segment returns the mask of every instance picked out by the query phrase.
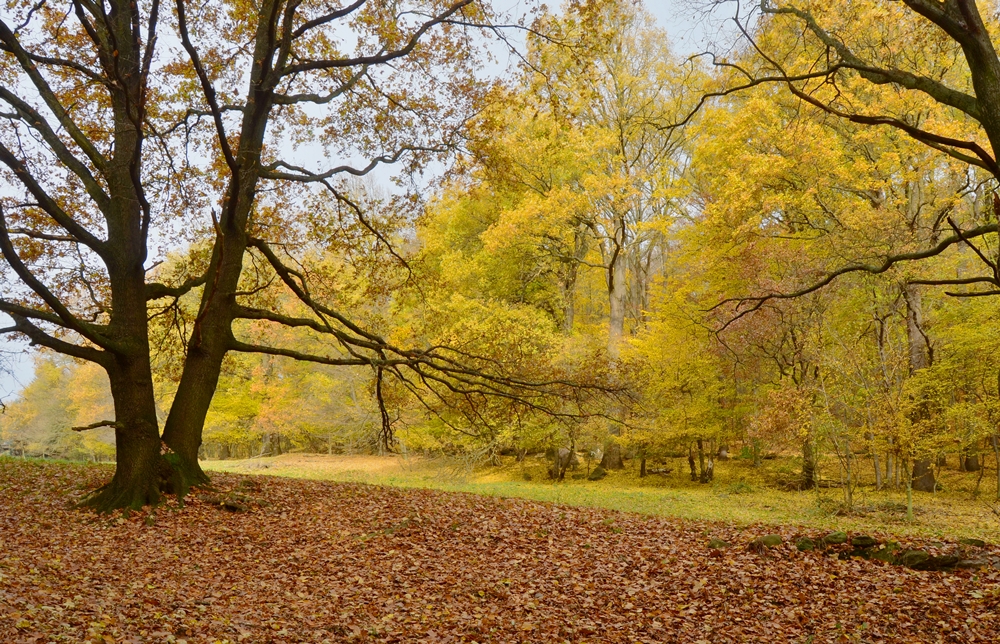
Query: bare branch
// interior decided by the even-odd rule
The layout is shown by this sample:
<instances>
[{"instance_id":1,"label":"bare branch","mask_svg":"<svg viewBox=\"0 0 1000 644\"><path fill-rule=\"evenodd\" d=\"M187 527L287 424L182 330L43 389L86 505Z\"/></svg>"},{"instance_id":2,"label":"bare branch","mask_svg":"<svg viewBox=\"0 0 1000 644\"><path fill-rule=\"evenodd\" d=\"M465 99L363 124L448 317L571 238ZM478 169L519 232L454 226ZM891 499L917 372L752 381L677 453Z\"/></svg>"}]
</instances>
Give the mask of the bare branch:
<instances>
[{"instance_id":1,"label":"bare branch","mask_svg":"<svg viewBox=\"0 0 1000 644\"><path fill-rule=\"evenodd\" d=\"M898 263L920 260L939 255L951 246L992 233L999 232L1000 224L987 224L946 238L933 247L919 251L888 256L881 264L854 264L843 267L828 274L822 279L809 286L792 292L782 293L772 293L760 296L733 298L728 298L711 307L709 312L734 302L737 306L737 314L723 325L720 330L724 330L741 318L760 309L767 301L793 299L819 290L830 284L843 275L858 272L873 274L884 273ZM749 303L749 308L740 308Z\"/></svg>"},{"instance_id":2,"label":"bare branch","mask_svg":"<svg viewBox=\"0 0 1000 644\"><path fill-rule=\"evenodd\" d=\"M373 55L333 60L320 60L305 62L288 66L282 71L282 75L291 75L313 70L331 69L353 67L363 65L376 65L386 63L407 56L414 50L425 33L476 0L458 0L452 6L421 25L408 39L405 45L398 49Z\"/></svg>"},{"instance_id":3,"label":"bare branch","mask_svg":"<svg viewBox=\"0 0 1000 644\"><path fill-rule=\"evenodd\" d=\"M115 421L107 420L103 420L84 426L80 426L70 427L71 431L80 432L105 427L110 427L120 429L124 426Z\"/></svg>"}]
</instances>

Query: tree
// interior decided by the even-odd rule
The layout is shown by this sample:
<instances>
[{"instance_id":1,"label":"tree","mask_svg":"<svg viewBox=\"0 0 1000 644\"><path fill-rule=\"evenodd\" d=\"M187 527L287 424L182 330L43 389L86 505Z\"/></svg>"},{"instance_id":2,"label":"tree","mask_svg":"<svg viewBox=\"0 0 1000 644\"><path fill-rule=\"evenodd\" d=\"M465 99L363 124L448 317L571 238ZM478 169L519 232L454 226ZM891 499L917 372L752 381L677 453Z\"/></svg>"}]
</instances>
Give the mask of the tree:
<instances>
[{"instance_id":1,"label":"tree","mask_svg":"<svg viewBox=\"0 0 1000 644\"><path fill-rule=\"evenodd\" d=\"M416 381L507 395L532 388L490 361L476 361L438 347L415 351L396 346L321 300L323 274L305 265L301 204L322 193L340 217L358 222L373 243L394 250L343 181L397 161L413 169L446 150L478 95L471 30L488 23L488 9L476 0L358 1L339 6L293 0L196 4L81 0L68 4L16 2L0 22L0 99L6 106L0 153L10 191L0 212L3 291L0 310L13 320L1 332L22 335L35 344L100 366L108 373L116 417L96 424L115 428L118 464L112 481L87 501L101 510L155 503L164 489L180 492L207 479L196 462L202 430L225 356L232 351L290 357L330 365L370 366L379 382L408 368ZM201 300L184 336L184 361L160 441L151 368L149 317L176 314L177 300L190 292ZM240 340L234 330L239 320L258 320L329 338L324 350L312 353ZM195 242L188 258L154 282L149 279L158 248L176 241ZM290 316L266 305L268 288L296 299L300 308ZM359 165L295 159L363 158Z\"/></svg>"},{"instance_id":2,"label":"tree","mask_svg":"<svg viewBox=\"0 0 1000 644\"><path fill-rule=\"evenodd\" d=\"M880 126L898 131L964 167L956 174L975 187L968 191L978 207L1000 176L996 160L1000 132L996 102L1000 88L995 81L1000 64L993 42L997 26L992 18L984 19L975 1L949 0L942 2L910 1L889 5L878 3L827 4L765 1L758 3L717 3L737 7L733 19L748 48L737 61L715 58L716 65L729 73L727 86L715 95L726 95L776 83L807 107L862 127ZM979 260L982 271L939 276L907 275L901 286L906 302L911 371L915 373L930 364L929 342L921 324L921 295L917 285L960 286L947 294L962 297L1000 294L1000 270L996 259L978 247L998 231L996 212L976 207L965 221L953 219L948 208L941 212L936 223L947 223L952 235L939 235L937 225L931 227L933 235L917 248L884 250L877 262L858 261L827 271L825 277L751 298L738 297L737 317L759 309L768 301L800 297L824 287L842 275L855 272L884 273L901 263L925 260L962 245ZM922 187L930 176L932 184L941 180L939 175L897 176L911 197L908 209L912 223L918 220ZM914 465L921 488L934 488L929 459L921 458Z\"/></svg>"}]
</instances>

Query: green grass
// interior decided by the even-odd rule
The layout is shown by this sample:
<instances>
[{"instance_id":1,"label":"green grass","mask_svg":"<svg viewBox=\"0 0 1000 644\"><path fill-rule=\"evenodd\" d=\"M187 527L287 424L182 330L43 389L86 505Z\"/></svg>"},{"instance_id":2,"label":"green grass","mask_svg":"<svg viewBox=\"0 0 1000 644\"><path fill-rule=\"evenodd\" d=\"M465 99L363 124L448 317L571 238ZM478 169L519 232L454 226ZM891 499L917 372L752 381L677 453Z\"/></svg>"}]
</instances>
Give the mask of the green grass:
<instances>
[{"instance_id":1,"label":"green grass","mask_svg":"<svg viewBox=\"0 0 1000 644\"><path fill-rule=\"evenodd\" d=\"M687 464L680 458L669 464L674 470L669 476L651 476L641 480L633 470L612 473L600 482L569 479L562 482L545 481L545 464L534 460L527 464L465 470L453 462L415 458L356 456L291 455L248 461L204 461L206 469L235 472L464 492L497 497L509 497L683 518L745 524L800 525L811 528L942 538L976 537L995 542L1000 541L1000 521L988 501L972 499L970 482L976 475L961 473L961 480L947 472L943 479L949 492L915 495L915 520L911 523L905 520L905 493L876 492L871 487L857 490L853 512L843 513L841 490L834 488L808 492L786 492L768 487L768 481L792 473L796 466L792 459L767 463L761 471L744 462L719 463L715 483L706 485L691 483L681 467ZM983 482L984 497L992 494L989 474ZM533 480L524 480L526 472Z\"/></svg>"}]
</instances>

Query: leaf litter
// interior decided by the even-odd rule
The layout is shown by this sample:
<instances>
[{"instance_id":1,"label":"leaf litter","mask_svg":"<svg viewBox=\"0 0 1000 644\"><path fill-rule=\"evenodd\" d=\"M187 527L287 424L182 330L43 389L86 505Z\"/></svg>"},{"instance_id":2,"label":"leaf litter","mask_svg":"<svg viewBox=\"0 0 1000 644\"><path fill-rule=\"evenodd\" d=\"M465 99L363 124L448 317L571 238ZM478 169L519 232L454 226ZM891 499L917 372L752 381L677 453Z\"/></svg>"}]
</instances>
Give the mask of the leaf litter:
<instances>
[{"instance_id":1,"label":"leaf litter","mask_svg":"<svg viewBox=\"0 0 1000 644\"><path fill-rule=\"evenodd\" d=\"M792 543L804 530L791 526L737 526L455 493L316 481L216 474L214 492L191 495L182 508L172 501L156 509L103 516L73 508L73 503L110 475L107 467L0 460L0 642L176 643L417 642L996 642L1000 627L1000 573L995 569L922 572L874 561L838 557L835 551L798 552ZM745 547L755 536L779 533L785 542L760 554ZM732 548L708 549L709 537L728 541ZM982 558L998 557L1000 549L990 546L977 552ZM903 547L953 547L909 541ZM223 499L238 500L239 511L228 511Z\"/></svg>"}]
</instances>

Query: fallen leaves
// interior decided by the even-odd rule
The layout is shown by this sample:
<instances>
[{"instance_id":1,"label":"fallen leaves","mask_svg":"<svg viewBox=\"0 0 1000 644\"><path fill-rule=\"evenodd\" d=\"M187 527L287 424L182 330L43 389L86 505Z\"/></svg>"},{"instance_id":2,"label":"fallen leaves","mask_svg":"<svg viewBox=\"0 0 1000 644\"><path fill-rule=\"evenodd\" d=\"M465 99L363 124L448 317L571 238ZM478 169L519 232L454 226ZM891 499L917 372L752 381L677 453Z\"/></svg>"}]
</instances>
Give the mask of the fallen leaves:
<instances>
[{"instance_id":1,"label":"fallen leaves","mask_svg":"<svg viewBox=\"0 0 1000 644\"><path fill-rule=\"evenodd\" d=\"M106 468L0 460L0 642L324 642L358 641L543 642L760 642L764 641L993 642L1000 629L1000 573L993 569L936 573L794 549L795 528L747 528L452 493L285 479L216 475L217 493L191 497L185 507L165 506L148 513L104 517L70 508L71 501L109 475ZM778 531L785 542L761 555L738 548L709 550L709 537L744 545L760 534ZM248 512L228 512L218 506L220 496L239 494Z\"/></svg>"}]
</instances>

